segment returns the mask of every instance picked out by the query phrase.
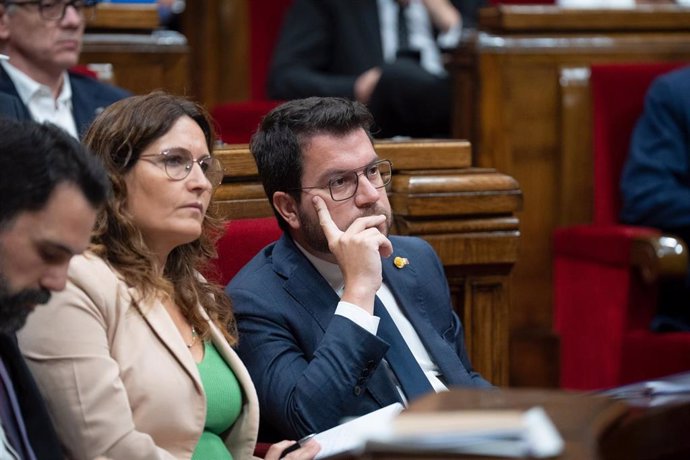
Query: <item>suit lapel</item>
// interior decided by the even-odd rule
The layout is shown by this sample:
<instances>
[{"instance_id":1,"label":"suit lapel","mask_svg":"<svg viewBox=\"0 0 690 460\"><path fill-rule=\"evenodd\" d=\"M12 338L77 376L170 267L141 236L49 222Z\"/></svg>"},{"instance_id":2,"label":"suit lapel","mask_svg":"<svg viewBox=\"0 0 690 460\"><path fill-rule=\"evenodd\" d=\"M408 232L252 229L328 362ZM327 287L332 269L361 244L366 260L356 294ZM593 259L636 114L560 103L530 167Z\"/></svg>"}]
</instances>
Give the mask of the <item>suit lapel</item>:
<instances>
[{"instance_id":1,"label":"suit lapel","mask_svg":"<svg viewBox=\"0 0 690 460\"><path fill-rule=\"evenodd\" d=\"M257 394L249 373L237 354L230 346L222 333L210 319L204 309L200 305L199 309L201 314L208 322L211 334L211 339L217 350L230 368L241 385L243 393L243 408L240 416L231 429L231 433L225 439L226 445L237 450L241 446L246 446L246 452L233 452L235 456L242 458L251 458L257 439L257 434L259 430L259 406Z\"/></svg>"},{"instance_id":2,"label":"suit lapel","mask_svg":"<svg viewBox=\"0 0 690 460\"><path fill-rule=\"evenodd\" d=\"M284 234L276 244L273 253L273 263L274 269L278 275L285 279L284 288L301 306L311 314L323 332L328 326L334 314L339 298L327 282L300 251L289 237Z\"/></svg>"},{"instance_id":3,"label":"suit lapel","mask_svg":"<svg viewBox=\"0 0 690 460\"><path fill-rule=\"evenodd\" d=\"M429 299L425 298L419 284L424 278L424 274L417 273L414 264L414 256L398 250L388 259L383 259L383 268L384 280L393 294L399 306L409 320L419 336L427 351L438 366L440 371L448 384L469 384L471 379L455 350L441 335L439 331L435 328L429 318L426 303ZM393 263L395 257L404 257L408 259L409 264L399 269Z\"/></svg>"},{"instance_id":4,"label":"suit lapel","mask_svg":"<svg viewBox=\"0 0 690 460\"><path fill-rule=\"evenodd\" d=\"M2 66L0 66L0 92L7 94L16 98L21 108L22 114L21 114L24 120L31 120L32 118L27 106L23 102L20 97L13 82Z\"/></svg>"},{"instance_id":5,"label":"suit lapel","mask_svg":"<svg viewBox=\"0 0 690 460\"><path fill-rule=\"evenodd\" d=\"M72 90L72 111L79 137L88 126L88 125L103 108L98 106L94 92L96 87L86 84L77 78L73 78L71 74L68 73Z\"/></svg>"},{"instance_id":6,"label":"suit lapel","mask_svg":"<svg viewBox=\"0 0 690 460\"><path fill-rule=\"evenodd\" d=\"M127 290L132 299L132 303L138 310L144 320L185 371L189 374L198 390L203 392L203 388L197 367L192 356L182 339L180 334L165 308L163 304L157 299L150 303L144 303L136 289L130 287Z\"/></svg>"}]
</instances>

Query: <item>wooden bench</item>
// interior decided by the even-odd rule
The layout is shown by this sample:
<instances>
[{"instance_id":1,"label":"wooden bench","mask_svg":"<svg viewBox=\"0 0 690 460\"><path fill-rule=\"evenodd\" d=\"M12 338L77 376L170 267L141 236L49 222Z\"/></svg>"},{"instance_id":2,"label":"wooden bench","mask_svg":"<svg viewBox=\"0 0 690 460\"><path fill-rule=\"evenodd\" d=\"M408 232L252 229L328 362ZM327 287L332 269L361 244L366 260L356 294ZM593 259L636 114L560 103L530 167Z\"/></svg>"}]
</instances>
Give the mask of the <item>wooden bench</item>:
<instances>
[{"instance_id":1,"label":"wooden bench","mask_svg":"<svg viewBox=\"0 0 690 460\"><path fill-rule=\"evenodd\" d=\"M509 303L508 288L510 271L516 260L520 235L516 213L521 208L522 194L517 182L512 178L488 168L472 168L471 163L471 147L467 141L439 141L376 142L376 149L380 157L393 161L394 174L389 193L394 215L393 234L421 236L433 246L441 258L452 293L454 305L464 324L466 344L474 366L483 376L496 385L507 385L509 364ZM257 173L254 161L246 145L229 145L218 149L217 154L225 168L224 182L216 191L215 198L221 214L230 219L252 218L270 216L272 212Z\"/></svg>"}]
</instances>

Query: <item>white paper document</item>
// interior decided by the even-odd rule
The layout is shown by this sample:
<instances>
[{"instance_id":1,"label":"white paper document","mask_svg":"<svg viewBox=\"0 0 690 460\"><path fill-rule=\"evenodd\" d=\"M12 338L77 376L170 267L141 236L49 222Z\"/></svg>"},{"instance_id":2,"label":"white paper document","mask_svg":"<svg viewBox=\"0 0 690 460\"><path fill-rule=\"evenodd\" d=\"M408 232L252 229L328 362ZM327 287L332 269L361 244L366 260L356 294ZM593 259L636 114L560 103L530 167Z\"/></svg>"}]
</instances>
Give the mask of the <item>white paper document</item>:
<instances>
[{"instance_id":1,"label":"white paper document","mask_svg":"<svg viewBox=\"0 0 690 460\"><path fill-rule=\"evenodd\" d=\"M321 450L315 458L319 459L344 452L355 451L362 449L367 438L374 432L387 431L391 424L393 419L403 410L403 406L399 403L395 403L368 414L351 420L330 429L317 434L315 438L321 446Z\"/></svg>"},{"instance_id":2,"label":"white paper document","mask_svg":"<svg viewBox=\"0 0 690 460\"><path fill-rule=\"evenodd\" d=\"M409 452L432 452L461 453L513 457L524 457L543 458L559 455L563 450L564 442L543 408L535 407L526 411L500 410L429 412L402 412L403 408L400 404L394 404L315 435L322 448L316 458L320 459L345 452L360 452L366 449L372 451L379 450Z\"/></svg>"}]
</instances>

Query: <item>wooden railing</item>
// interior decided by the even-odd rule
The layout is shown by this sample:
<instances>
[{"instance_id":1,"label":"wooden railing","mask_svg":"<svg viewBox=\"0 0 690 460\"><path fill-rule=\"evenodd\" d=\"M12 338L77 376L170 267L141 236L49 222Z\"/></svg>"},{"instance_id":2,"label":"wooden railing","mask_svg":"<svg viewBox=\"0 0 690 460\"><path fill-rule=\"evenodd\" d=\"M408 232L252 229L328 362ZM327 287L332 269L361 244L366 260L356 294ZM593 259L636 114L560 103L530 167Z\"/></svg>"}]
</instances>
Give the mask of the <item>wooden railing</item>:
<instances>
[{"instance_id":1,"label":"wooden railing","mask_svg":"<svg viewBox=\"0 0 690 460\"><path fill-rule=\"evenodd\" d=\"M466 344L474 366L483 376L496 385L508 385L509 353L508 294L509 274L516 260L520 233L515 212L521 208L522 194L517 181L490 168L472 168L471 163L471 149L468 141L448 141L376 142L378 156L393 161L394 174L389 193L394 216L394 234L420 236L429 242L438 253L444 266L453 297L454 307L463 320ZM246 144L221 147L216 153L225 167L225 179L214 196L222 214L231 219L271 216L272 212L257 175L256 166Z\"/></svg>"}]
</instances>

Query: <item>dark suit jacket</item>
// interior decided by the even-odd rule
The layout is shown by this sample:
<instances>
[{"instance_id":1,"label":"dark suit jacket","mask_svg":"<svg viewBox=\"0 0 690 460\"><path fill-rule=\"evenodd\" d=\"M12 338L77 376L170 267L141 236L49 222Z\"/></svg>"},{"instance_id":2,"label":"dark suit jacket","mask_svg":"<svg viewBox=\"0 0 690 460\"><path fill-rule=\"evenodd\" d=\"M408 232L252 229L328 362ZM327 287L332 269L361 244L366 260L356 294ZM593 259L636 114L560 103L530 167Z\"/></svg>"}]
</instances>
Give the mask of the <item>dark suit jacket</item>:
<instances>
[{"instance_id":1,"label":"dark suit jacket","mask_svg":"<svg viewBox=\"0 0 690 460\"><path fill-rule=\"evenodd\" d=\"M313 96L337 96L353 98L353 87L357 76L369 69L384 64L380 30L377 0L296 0L287 14L274 52L267 83L267 91L270 97L276 99L291 99ZM456 0L452 1L463 15L465 26L474 24L478 8L484 4L486 0Z\"/></svg>"},{"instance_id":2,"label":"dark suit jacket","mask_svg":"<svg viewBox=\"0 0 690 460\"><path fill-rule=\"evenodd\" d=\"M92 78L74 73L69 73L70 82L72 89L72 96L73 114L78 133L81 136L97 114L110 104L116 101L131 95L128 91L114 86L105 84ZM19 99L15 84L0 65L0 92L15 97ZM27 107L22 103L22 114L25 119L32 119Z\"/></svg>"},{"instance_id":3,"label":"dark suit jacket","mask_svg":"<svg viewBox=\"0 0 690 460\"><path fill-rule=\"evenodd\" d=\"M626 223L651 226L666 230L683 229L690 229L690 67L685 67L657 78L650 87L646 96L644 111L635 128L631 141L631 147L621 176L621 189L623 201L621 216L621 220Z\"/></svg>"},{"instance_id":4,"label":"dark suit jacket","mask_svg":"<svg viewBox=\"0 0 690 460\"><path fill-rule=\"evenodd\" d=\"M2 116L19 120L23 120L27 119L27 115L19 99L15 97L5 94L0 93L0 116Z\"/></svg>"},{"instance_id":5,"label":"dark suit jacket","mask_svg":"<svg viewBox=\"0 0 690 460\"><path fill-rule=\"evenodd\" d=\"M297 248L290 237L283 235L278 242L268 246L235 276L226 291L231 297L240 332L239 353L254 380L259 397L264 437L296 439L310 433L324 430L338 424L343 417L362 415L400 400L397 391L381 363L389 345L348 319L334 314L339 298L330 286ZM466 353L462 325L452 310L449 291L442 267L432 248L421 239L391 236L395 255L383 261L383 277L449 385L490 386L472 368ZM406 257L411 263L402 269L396 269L392 262L395 256Z\"/></svg>"},{"instance_id":6,"label":"dark suit jacket","mask_svg":"<svg viewBox=\"0 0 690 460\"><path fill-rule=\"evenodd\" d=\"M38 460L60 460L64 458L61 449L59 441L52 425L50 417L44 405L43 399L27 366L17 346L16 339L0 333L0 354L12 381L22 413L28 436L34 452Z\"/></svg>"}]
</instances>

